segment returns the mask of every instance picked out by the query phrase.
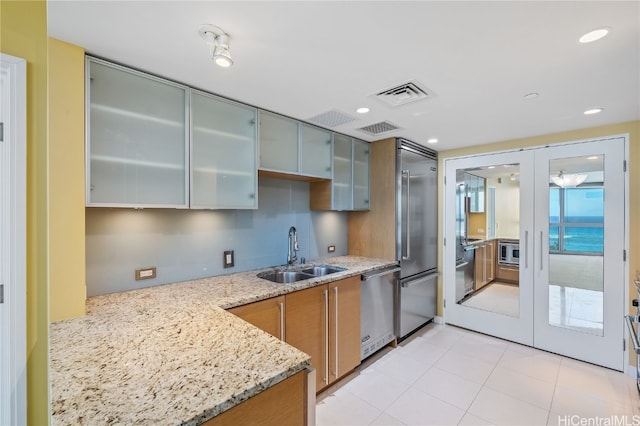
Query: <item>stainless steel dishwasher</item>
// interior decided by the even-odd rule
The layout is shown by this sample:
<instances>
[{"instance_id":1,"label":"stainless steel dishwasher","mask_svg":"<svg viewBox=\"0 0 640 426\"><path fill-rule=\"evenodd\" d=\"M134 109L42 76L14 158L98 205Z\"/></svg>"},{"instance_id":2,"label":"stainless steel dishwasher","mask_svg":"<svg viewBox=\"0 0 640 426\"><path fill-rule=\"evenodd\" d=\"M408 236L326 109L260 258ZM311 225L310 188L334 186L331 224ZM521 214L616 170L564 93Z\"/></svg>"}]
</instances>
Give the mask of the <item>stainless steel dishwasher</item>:
<instances>
[{"instance_id":1,"label":"stainless steel dishwasher","mask_svg":"<svg viewBox=\"0 0 640 426\"><path fill-rule=\"evenodd\" d=\"M395 284L399 277L400 269L397 265L373 270L361 275L361 360L365 359L389 343L395 340L394 307L394 292Z\"/></svg>"}]
</instances>

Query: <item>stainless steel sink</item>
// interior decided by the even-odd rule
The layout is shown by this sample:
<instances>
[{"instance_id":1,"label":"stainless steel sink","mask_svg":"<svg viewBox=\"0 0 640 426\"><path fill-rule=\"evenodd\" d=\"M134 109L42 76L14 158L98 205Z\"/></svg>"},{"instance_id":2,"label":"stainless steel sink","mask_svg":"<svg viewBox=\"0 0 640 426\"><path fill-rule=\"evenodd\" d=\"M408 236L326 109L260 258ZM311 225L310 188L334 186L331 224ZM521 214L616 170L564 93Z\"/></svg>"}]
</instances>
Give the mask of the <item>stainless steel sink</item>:
<instances>
[{"instance_id":1,"label":"stainless steel sink","mask_svg":"<svg viewBox=\"0 0 640 426\"><path fill-rule=\"evenodd\" d=\"M299 271L269 271L258 274L258 277L278 283L291 283L315 277L314 275L306 273Z\"/></svg>"},{"instance_id":2,"label":"stainless steel sink","mask_svg":"<svg viewBox=\"0 0 640 426\"><path fill-rule=\"evenodd\" d=\"M278 283L290 283L339 272L347 270L345 268L327 265L318 265L295 271L283 271L273 270L260 273L256 276L263 279Z\"/></svg>"},{"instance_id":3,"label":"stainless steel sink","mask_svg":"<svg viewBox=\"0 0 640 426\"><path fill-rule=\"evenodd\" d=\"M315 276L322 276L339 272L347 270L346 268L336 267L334 266L321 265L317 266L314 266L310 268L303 269L301 272L311 274Z\"/></svg>"}]
</instances>

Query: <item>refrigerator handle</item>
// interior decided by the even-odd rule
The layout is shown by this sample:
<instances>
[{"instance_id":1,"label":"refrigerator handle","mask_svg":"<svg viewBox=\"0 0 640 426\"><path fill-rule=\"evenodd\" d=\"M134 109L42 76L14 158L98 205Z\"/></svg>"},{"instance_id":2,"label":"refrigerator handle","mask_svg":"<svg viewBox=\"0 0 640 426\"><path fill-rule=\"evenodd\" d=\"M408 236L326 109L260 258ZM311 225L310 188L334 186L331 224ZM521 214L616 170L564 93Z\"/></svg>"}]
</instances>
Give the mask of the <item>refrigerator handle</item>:
<instances>
[{"instance_id":1,"label":"refrigerator handle","mask_svg":"<svg viewBox=\"0 0 640 426\"><path fill-rule=\"evenodd\" d=\"M402 260L406 260L410 258L410 216L409 211L410 189L410 170L404 170L401 172L404 177L406 174L406 196L404 200L405 204L406 226L406 233L403 239L405 245L404 249L404 253L402 256Z\"/></svg>"}]
</instances>

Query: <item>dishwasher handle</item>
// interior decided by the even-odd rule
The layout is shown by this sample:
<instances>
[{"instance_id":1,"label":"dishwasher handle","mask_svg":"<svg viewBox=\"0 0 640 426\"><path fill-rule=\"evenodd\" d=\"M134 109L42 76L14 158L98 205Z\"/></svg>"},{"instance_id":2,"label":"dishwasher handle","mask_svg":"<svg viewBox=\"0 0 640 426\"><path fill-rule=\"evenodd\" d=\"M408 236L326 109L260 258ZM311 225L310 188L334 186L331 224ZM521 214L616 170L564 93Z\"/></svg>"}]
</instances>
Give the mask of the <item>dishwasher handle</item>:
<instances>
[{"instance_id":1,"label":"dishwasher handle","mask_svg":"<svg viewBox=\"0 0 640 426\"><path fill-rule=\"evenodd\" d=\"M390 267L382 268L373 270L365 273L361 275L361 281L366 281L373 278L389 274L395 273L401 271L401 268L398 266L392 266Z\"/></svg>"}]
</instances>

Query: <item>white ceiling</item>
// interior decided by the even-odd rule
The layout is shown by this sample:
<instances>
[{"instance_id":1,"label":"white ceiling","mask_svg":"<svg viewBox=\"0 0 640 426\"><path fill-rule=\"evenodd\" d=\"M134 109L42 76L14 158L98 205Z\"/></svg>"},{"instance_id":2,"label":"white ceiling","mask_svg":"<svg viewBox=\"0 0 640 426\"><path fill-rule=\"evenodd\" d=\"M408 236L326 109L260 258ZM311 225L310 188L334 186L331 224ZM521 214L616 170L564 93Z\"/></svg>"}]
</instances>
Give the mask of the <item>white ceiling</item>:
<instances>
[{"instance_id":1,"label":"white ceiling","mask_svg":"<svg viewBox=\"0 0 640 426\"><path fill-rule=\"evenodd\" d=\"M441 150L640 119L640 1L533 1L527 2L445 1L319 1L257 2L235 1L48 1L48 29L50 36L84 47L89 53L246 103L303 120L334 109L358 119L333 129L368 141L396 135L424 144L431 137L440 141L431 147ZM207 47L197 33L199 25L213 23L231 35L230 49L236 64L228 69L219 68L210 59ZM414 78L435 93L435 97L391 109L371 95ZM402 129L373 138L356 129L385 119ZM578 44L577 39L589 30L604 26L611 27L610 36L590 44ZM582 111L596 107L605 108L602 113L586 117ZM355 108L368 105L372 111L365 115L356 115ZM524 100L524 94L539 92L537 99Z\"/></svg>"}]
</instances>

